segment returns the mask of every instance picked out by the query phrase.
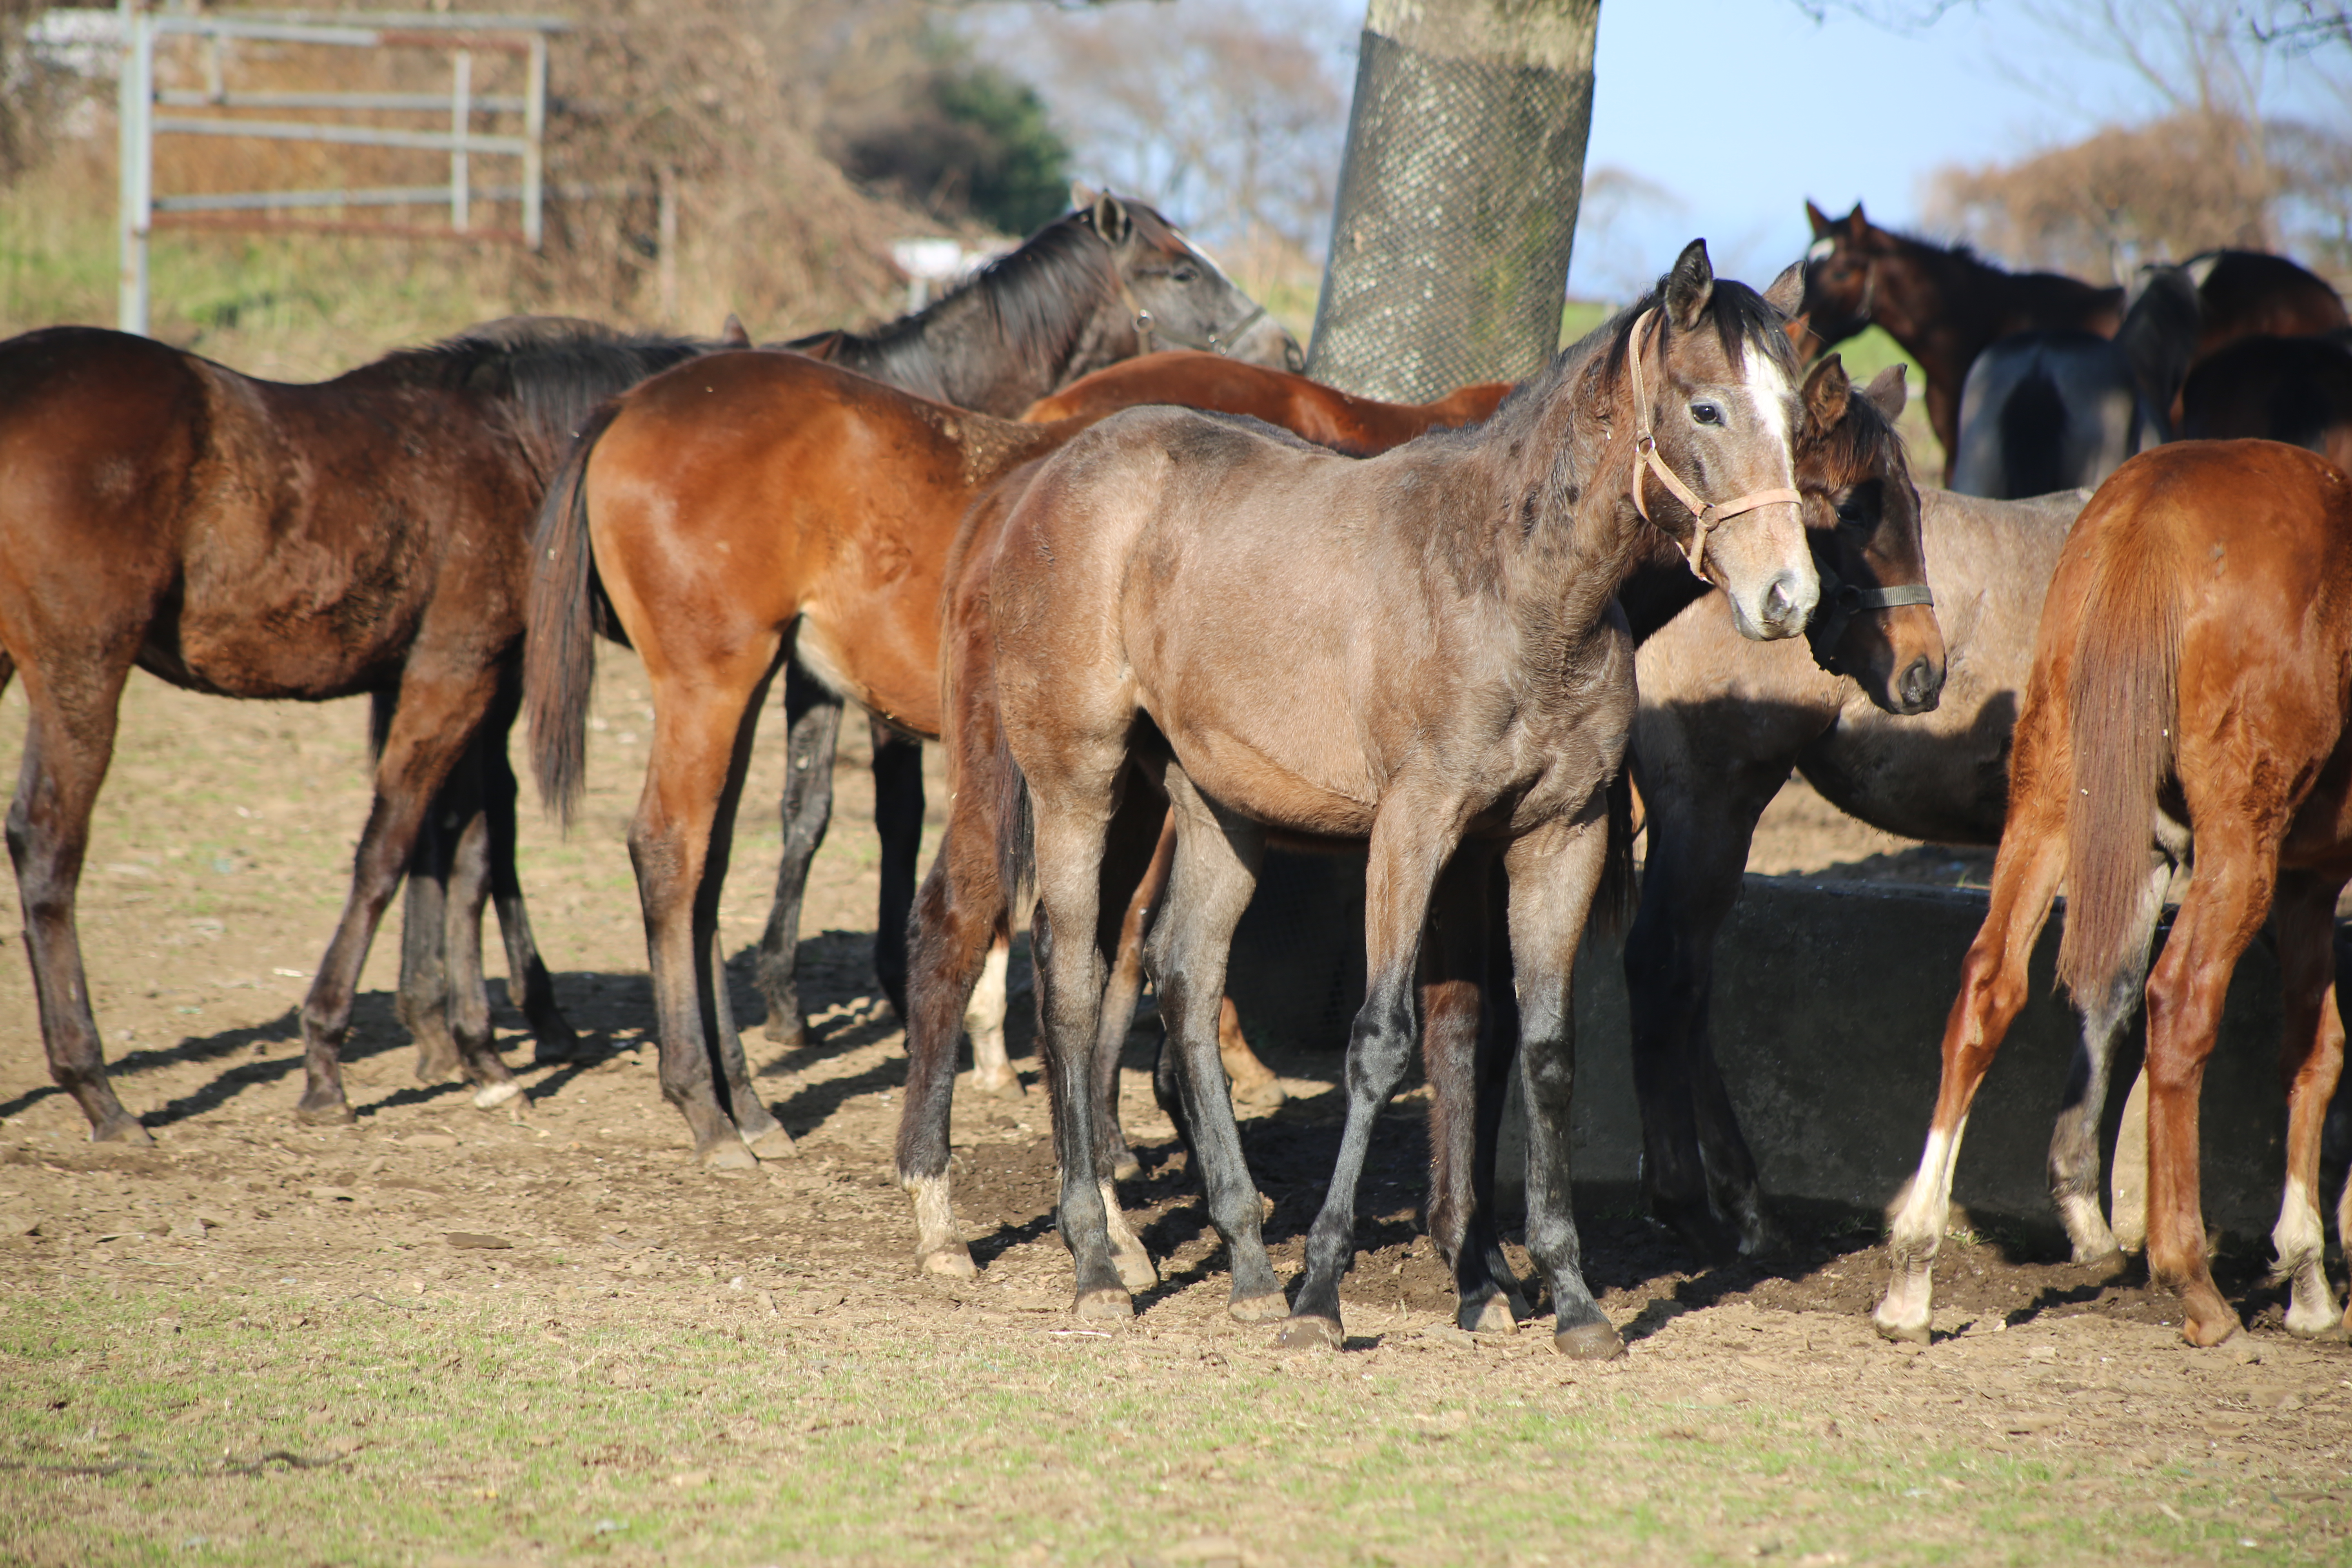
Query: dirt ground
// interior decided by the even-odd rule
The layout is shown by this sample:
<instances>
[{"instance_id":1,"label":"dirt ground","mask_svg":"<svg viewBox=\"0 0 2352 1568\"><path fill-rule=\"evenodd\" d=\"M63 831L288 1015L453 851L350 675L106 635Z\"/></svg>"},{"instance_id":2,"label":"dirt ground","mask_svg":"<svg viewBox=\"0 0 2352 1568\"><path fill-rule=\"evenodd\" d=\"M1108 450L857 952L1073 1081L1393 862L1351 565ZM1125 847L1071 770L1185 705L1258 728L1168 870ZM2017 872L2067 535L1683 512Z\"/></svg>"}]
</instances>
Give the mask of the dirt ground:
<instances>
[{"instance_id":1,"label":"dirt ground","mask_svg":"<svg viewBox=\"0 0 2352 1568\"><path fill-rule=\"evenodd\" d=\"M1960 1234L1939 1265L1938 1342L1923 1351L1877 1342L1865 1318L1885 1275L1874 1236L1829 1216L1788 1213L1794 1249L1763 1265L1706 1269L1635 1215L1583 1215L1590 1276L1632 1352L1604 1369L1559 1362L1540 1331L1475 1341L1451 1329L1447 1282L1413 1221L1426 1165L1415 1094L1384 1120L1345 1300L1350 1348L1336 1356L1276 1357L1266 1331L1224 1321L1223 1258L1149 1089L1150 1031L1133 1036L1121 1110L1148 1167L1124 1198L1164 1273L1133 1325L1097 1345L1067 1318L1068 1264L1052 1228L1045 1102L958 1096L955 1197L982 1272L970 1282L917 1279L908 1212L888 1167L904 1058L897 1023L867 978L876 856L860 733L843 757L834 826L810 891L802 955L815 1043L789 1056L765 1047L743 964L735 995L761 1083L800 1153L730 1180L686 1171L683 1125L657 1097L640 925L622 834L642 770L650 710L633 659L604 650L586 806L569 837L528 814L523 879L562 1001L594 1059L525 1075L527 1101L485 1114L455 1084L419 1084L391 1005L397 914L375 942L347 1057L356 1126L319 1131L290 1121L301 1076L294 1012L336 914L365 796L361 708L225 703L134 679L83 886L81 937L118 1090L157 1136L152 1151L92 1147L72 1102L50 1089L14 913L0 954L0 1402L17 1405L0 1458L0 1560L57 1562L169 1556L173 1531L248 1560L435 1561L438 1527L386 1525L374 1543L329 1550L268 1537L249 1503L215 1498L165 1521L130 1482L60 1479L129 1440L35 1393L105 1374L104 1334L69 1358L35 1330L44 1312L127 1310L152 1321L277 1322L280 1332L451 1303L558 1342L570 1326L688 1323L835 1356L910 1357L1013 1345L1014 1372L1083 1352L1085 1377L1172 1406L1217 1387L1251 1405L1300 1389L1318 1440L1458 1436L1469 1414L1605 1412L1602 1434L1632 1434L1585 1517L1622 1561L2042 1561L2352 1562L2352 1351L2288 1340L2256 1258L2225 1257L2223 1286L2253 1317L2249 1335L2210 1352L2179 1343L2174 1306L2135 1268L2110 1279ZM1213 1456L1178 1477L1196 1512L1143 1497L1121 1521L1039 1525L1036 1502L958 1513L929 1534L872 1536L850 1518L829 1547L698 1547L698 1535L645 1536L642 1560L1450 1561L1472 1549L1531 1562L1570 1540L1381 1533L1368 1503L1306 1482L1286 1500ZM1277 1267L1292 1273L1337 1142L1336 1058L1276 1055L1293 1098L1244 1124ZM1982 882L1990 856L1904 844L1848 823L1799 784L1772 807L1752 868ZM745 952L763 922L776 847L782 724L760 737L722 921L730 949ZM542 1561L626 1543L587 1518L501 1525L442 1561ZM1696 1455L1753 1445L1790 1462L1715 1496ZM18 752L26 712L20 688L0 701L0 766ZM271 1439L224 1407L213 1434L231 1456ZM788 1459L754 1445L709 1462L749 1475ZM1526 1483L1524 1457L1437 1488ZM503 1006L500 1038L521 1068L530 1047ZM625 1366L596 1383L625 1411L634 1377ZM367 1436L345 1433L341 1451L364 1469ZM676 1459L629 1460L656 1480ZM1410 1441L1401 1465L1437 1463Z\"/></svg>"}]
</instances>

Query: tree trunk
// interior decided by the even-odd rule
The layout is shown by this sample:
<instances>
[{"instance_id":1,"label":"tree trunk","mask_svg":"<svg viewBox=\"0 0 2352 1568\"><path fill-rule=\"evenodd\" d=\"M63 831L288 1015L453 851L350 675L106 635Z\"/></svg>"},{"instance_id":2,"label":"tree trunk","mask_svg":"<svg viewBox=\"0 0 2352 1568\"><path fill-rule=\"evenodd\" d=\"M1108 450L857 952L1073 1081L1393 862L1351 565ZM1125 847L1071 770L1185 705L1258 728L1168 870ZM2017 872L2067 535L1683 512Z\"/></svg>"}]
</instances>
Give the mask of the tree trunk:
<instances>
[{"instance_id":1,"label":"tree trunk","mask_svg":"<svg viewBox=\"0 0 2352 1568\"><path fill-rule=\"evenodd\" d=\"M1528 377L1556 351L1589 128L1600 0L1370 0L1329 250L1309 358L1309 374L1354 393L1402 401L1427 401L1467 382Z\"/></svg>"}]
</instances>

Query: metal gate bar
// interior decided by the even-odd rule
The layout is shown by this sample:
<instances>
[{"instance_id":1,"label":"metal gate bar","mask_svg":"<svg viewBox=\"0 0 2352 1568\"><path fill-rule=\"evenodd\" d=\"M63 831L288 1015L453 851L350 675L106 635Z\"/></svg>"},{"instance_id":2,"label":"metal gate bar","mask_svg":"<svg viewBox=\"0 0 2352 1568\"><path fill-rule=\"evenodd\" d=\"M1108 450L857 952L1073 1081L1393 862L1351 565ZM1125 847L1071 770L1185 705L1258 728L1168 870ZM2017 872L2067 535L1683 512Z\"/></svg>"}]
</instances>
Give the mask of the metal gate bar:
<instances>
[{"instance_id":1,"label":"metal gate bar","mask_svg":"<svg viewBox=\"0 0 2352 1568\"><path fill-rule=\"evenodd\" d=\"M121 327L143 335L149 326L149 241L156 227L246 227L267 231L488 239L539 247L542 240L548 38L571 26L560 18L477 15L249 14L235 17L151 12L142 0L121 0L119 11L122 61L119 101L121 137ZM227 136L446 153L451 171L445 184L337 190L155 195L153 143L158 135ZM448 51L453 58L450 93L228 91L223 45L240 40L358 48L412 47ZM156 113L165 109L263 110L308 109L447 114L447 131L424 131L355 124ZM155 89L156 43L163 37L194 37L207 44L205 90ZM445 205L450 213L447 226L259 216L304 209ZM471 89L476 50L520 57L524 67L524 93L477 94ZM519 160L520 184L474 187L470 162L476 153ZM475 227L472 210L475 199L520 204L520 227ZM525 121L521 136L475 132L475 115L520 113Z\"/></svg>"}]
</instances>

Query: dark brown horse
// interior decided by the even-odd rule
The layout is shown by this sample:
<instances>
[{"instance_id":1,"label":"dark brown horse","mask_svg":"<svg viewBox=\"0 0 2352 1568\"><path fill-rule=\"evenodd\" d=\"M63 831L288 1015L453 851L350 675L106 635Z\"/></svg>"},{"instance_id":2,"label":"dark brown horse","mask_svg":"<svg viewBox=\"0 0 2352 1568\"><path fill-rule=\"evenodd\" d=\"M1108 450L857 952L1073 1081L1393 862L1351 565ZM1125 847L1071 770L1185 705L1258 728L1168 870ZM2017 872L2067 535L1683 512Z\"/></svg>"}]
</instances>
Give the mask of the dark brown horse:
<instances>
[{"instance_id":1,"label":"dark brown horse","mask_svg":"<svg viewBox=\"0 0 2352 1568\"><path fill-rule=\"evenodd\" d=\"M2318 452L2352 472L2352 331L2340 331L2315 336L2248 336L2227 345L2192 370L2183 392L2183 435L2191 439L2267 438Z\"/></svg>"},{"instance_id":2,"label":"dark brown horse","mask_svg":"<svg viewBox=\"0 0 2352 1568\"><path fill-rule=\"evenodd\" d=\"M584 322L527 319L496 323L310 386L260 382L149 340L85 327L40 331L0 345L0 470L10 477L0 515L0 683L21 669L31 710L8 831L52 1077L78 1100L99 1140L147 1138L108 1085L73 920L91 810L110 759L119 696L134 665L184 688L240 698L316 700L376 692L380 722L374 806L359 844L350 899L301 1011L307 1083L296 1114L312 1121L350 1121L337 1062L363 958L437 793L447 826L419 868L436 885L412 915L401 1008L423 1044L428 1072L452 1058L491 1105L517 1091L493 1049L479 972L478 920L483 890L497 890L520 990L537 1000L542 1047L566 1037L530 939L493 796L503 787L510 827L512 781L504 765L504 724L513 715L530 522L563 442L595 402L699 345L624 336Z\"/></svg>"},{"instance_id":3,"label":"dark brown horse","mask_svg":"<svg viewBox=\"0 0 2352 1568\"><path fill-rule=\"evenodd\" d=\"M909 990L908 1077L898 1146L899 1177L915 1202L919 1267L940 1273L970 1274L972 1261L953 1217L947 1160L957 1014L973 1034L976 1088L982 1062L974 989L1003 991L989 933L1002 930L1009 910L996 858L1004 795L987 588L1003 549L1003 519L1031 477L1025 470L1008 477L973 509L950 559L942 650L952 805L936 859L918 898ZM1834 354L1808 378L1795 468L1824 604L1807 630L1820 658L1853 673L1892 712L1931 707L1943 678L1942 639L1924 587L1916 497L1887 412L1902 401L1899 366L1852 399ZM1160 907L1173 848L1171 823L1133 892L1107 877L1102 918L1120 917L1095 1053L1096 1135L1116 1170L1130 1160L1116 1116L1116 1067L1137 993L1139 941ZM1693 578L1678 549L1655 536L1620 590L1637 644L1709 585ZM1156 795L1130 789L1113 830L1127 860L1161 807ZM1116 1263L1132 1289L1150 1279L1149 1257L1127 1247L1128 1231L1107 1188ZM1224 1012L1220 1012L1220 1058L1238 1093L1243 1084ZM1163 1098L1183 1126L1175 1084L1163 1074Z\"/></svg>"},{"instance_id":4,"label":"dark brown horse","mask_svg":"<svg viewBox=\"0 0 2352 1568\"><path fill-rule=\"evenodd\" d=\"M1528 1239L1559 1311L1555 1345L1580 1357L1620 1354L1622 1343L1584 1284L1565 1178L1572 1047L1569 963L1610 870L1629 875L1629 843L1609 802L1633 709L1630 641L1612 596L1648 528L1663 528L1730 597L1745 630L1765 638L1801 632L1819 591L1790 486L1790 443L1801 416L1793 360L1776 315L1751 289L1717 282L1696 242L1654 296L1538 377L1485 424L1356 461L1254 427L1179 410L1139 410L1108 420L1055 456L1016 502L991 587L997 691L1007 743L1027 801L1037 890L1032 938L1061 1183L1057 1219L1075 1257L1079 1312L1126 1315L1132 1304L1112 1255L1090 1078L1105 978L1099 931L1108 832L1129 769L1158 781L1180 825L1171 893L1146 945L1213 1219L1233 1258L1232 1313L1257 1321L1286 1312L1214 1053L1226 950L1268 838L1368 844L1368 994L1348 1047L1348 1123L1284 1343L1339 1344L1339 1279L1353 1252L1355 1192L1374 1118L1399 1079L1418 1031L1439 1092L1470 1102L1485 968L1487 874L1498 860L1510 875L1509 932L1530 1107ZM1466 1299L1494 1293L1465 1213L1433 1208L1430 1226ZM1443 1161L1471 1164L1469 1118Z\"/></svg>"},{"instance_id":5,"label":"dark brown horse","mask_svg":"<svg viewBox=\"0 0 2352 1568\"><path fill-rule=\"evenodd\" d=\"M646 790L632 830L659 1010L665 1093L688 1119L698 1161L725 1167L791 1145L751 1089L736 1029L715 981L715 910L747 746L761 693L787 658L837 703L855 700L904 735L940 734L939 647L941 574L960 522L976 497L996 479L1057 447L1099 415L1041 425L1003 421L925 401L797 353L757 351L711 355L644 384L590 421L547 501L535 563L527 681L535 767L551 800L568 802L578 790L597 606L602 601L644 658L653 687L655 731ZM1251 406L1281 405L1312 384L1283 372L1230 364L1225 387ZM1150 375L1128 378L1132 400L1160 396Z\"/></svg>"},{"instance_id":6,"label":"dark brown horse","mask_svg":"<svg viewBox=\"0 0 2352 1568\"><path fill-rule=\"evenodd\" d=\"M1495 382L1465 386L1427 405L1397 405L1353 395L1302 378L1276 382L1236 370L1233 360L1198 351L1161 352L1095 373L1034 405L1020 416L1026 422L1048 422L1087 415L1097 416L1146 402L1254 416L1316 444L1351 456L1371 456L1430 430L1470 426L1486 418L1511 390L1511 383ZM1139 397L1139 385L1147 381L1150 397Z\"/></svg>"},{"instance_id":7,"label":"dark brown horse","mask_svg":"<svg viewBox=\"0 0 2352 1568\"><path fill-rule=\"evenodd\" d=\"M1803 307L1821 346L1831 346L1876 323L1918 361L1927 380L1924 395L1930 423L1945 452L1948 481L1959 452L1959 415L1964 382L1978 353L1999 337L2031 330L2076 329L2111 337L2121 321L2125 291L2120 288L2098 288L2059 274L2007 272L1961 247L1943 247L1878 227L1867 221L1860 203L1843 218L1832 219L1809 202L1806 208L1816 237L1807 255Z\"/></svg>"},{"instance_id":8,"label":"dark brown horse","mask_svg":"<svg viewBox=\"0 0 2352 1568\"><path fill-rule=\"evenodd\" d=\"M1874 1320L1887 1336L1925 1342L1929 1332L1932 1265L1947 1217L1952 1173L1972 1097L2027 992L2026 964L2062 879L2070 891L2059 974L2087 1016L2128 1014L2145 984L2147 1015L2148 1258L2152 1276L2185 1298L2184 1338L2216 1344L2241 1327L2210 1274L2199 1196L2198 1093L2237 958L2271 915L2285 994L2282 1072L2288 1092L2285 1195L2274 1237L2278 1276L2294 1281L2288 1329L2312 1335L2339 1327L2323 1266L2325 1235L2316 1202L2321 1125L2340 1072L2344 1031L2334 999L2333 911L2352 860L2352 478L2310 453L2272 442L2177 443L2126 463L2094 497L2067 541L2044 602L2030 684L2016 731L2008 812L1986 921L1967 957L1943 1041L1943 1079L1921 1163L1891 1226L1892 1281ZM2194 868L2159 962L2147 962L2167 883L2193 844Z\"/></svg>"},{"instance_id":9,"label":"dark brown horse","mask_svg":"<svg viewBox=\"0 0 2352 1568\"><path fill-rule=\"evenodd\" d=\"M1080 377L1167 342L1217 342L1232 362L1296 371L1304 357L1288 334L1153 208L1077 186L1076 208L927 309L868 333L832 332L786 344L922 398L1008 418ZM834 757L843 705L839 694L793 663L783 676L790 760L782 807L784 849L756 972L770 1009L766 1033L777 1044L799 1045L805 1037L794 973L800 906L809 868L829 823ZM924 803L919 743L877 718L871 721L877 822L882 841L876 971L893 1005L904 1002L906 918L913 895Z\"/></svg>"},{"instance_id":10,"label":"dark brown horse","mask_svg":"<svg viewBox=\"0 0 2352 1568\"><path fill-rule=\"evenodd\" d=\"M2193 257L2182 266L2198 285L2200 329L2191 365L2204 362L2230 343L2250 336L2304 336L2342 330L2351 323L2341 298L2328 283L2284 256L2240 250L2219 250Z\"/></svg>"}]
</instances>

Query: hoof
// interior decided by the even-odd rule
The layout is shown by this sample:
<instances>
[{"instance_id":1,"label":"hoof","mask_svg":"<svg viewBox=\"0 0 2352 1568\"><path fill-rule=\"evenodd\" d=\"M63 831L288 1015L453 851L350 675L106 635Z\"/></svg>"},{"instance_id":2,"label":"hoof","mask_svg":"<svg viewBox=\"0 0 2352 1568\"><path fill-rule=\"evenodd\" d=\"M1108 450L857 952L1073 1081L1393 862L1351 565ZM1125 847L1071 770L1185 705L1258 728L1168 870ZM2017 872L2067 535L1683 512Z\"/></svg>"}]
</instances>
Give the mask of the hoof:
<instances>
[{"instance_id":1,"label":"hoof","mask_svg":"<svg viewBox=\"0 0 2352 1568\"><path fill-rule=\"evenodd\" d=\"M692 1163L708 1171L730 1171L756 1169L760 1159L739 1139L720 1139L704 1150L698 1150L691 1158Z\"/></svg>"},{"instance_id":2,"label":"hoof","mask_svg":"<svg viewBox=\"0 0 2352 1568\"><path fill-rule=\"evenodd\" d=\"M511 1079L482 1086L473 1094L472 1102L476 1108L486 1110L496 1109L518 1098L521 1092L521 1086Z\"/></svg>"},{"instance_id":3,"label":"hoof","mask_svg":"<svg viewBox=\"0 0 2352 1568\"><path fill-rule=\"evenodd\" d=\"M783 1048L793 1049L804 1047L808 1042L806 1025L795 1011L772 1011L764 1027L765 1037L771 1044Z\"/></svg>"},{"instance_id":4,"label":"hoof","mask_svg":"<svg viewBox=\"0 0 2352 1568\"><path fill-rule=\"evenodd\" d=\"M1605 1321L1584 1323L1555 1332L1554 1346L1557 1352L1576 1360L1600 1362L1617 1359L1627 1354L1624 1342L1614 1327Z\"/></svg>"},{"instance_id":5,"label":"hoof","mask_svg":"<svg viewBox=\"0 0 2352 1568\"><path fill-rule=\"evenodd\" d=\"M1150 1290L1160 1281L1155 1264L1139 1242L1136 1247L1114 1249L1112 1260L1125 1289L1130 1294Z\"/></svg>"},{"instance_id":6,"label":"hoof","mask_svg":"<svg viewBox=\"0 0 2352 1568\"><path fill-rule=\"evenodd\" d=\"M1479 1302L1462 1302L1457 1311L1457 1327L1474 1333L1506 1334L1516 1332L1517 1317L1512 1305L1503 1294L1489 1295Z\"/></svg>"},{"instance_id":7,"label":"hoof","mask_svg":"<svg viewBox=\"0 0 2352 1568\"><path fill-rule=\"evenodd\" d=\"M1262 1295L1246 1297L1237 1296L1228 1304L1228 1314L1235 1321L1243 1322L1268 1322L1279 1321L1287 1317L1289 1310L1287 1300L1280 1289Z\"/></svg>"},{"instance_id":8,"label":"hoof","mask_svg":"<svg viewBox=\"0 0 2352 1568\"><path fill-rule=\"evenodd\" d=\"M1302 1351L1321 1350L1339 1351L1344 1343L1344 1331L1339 1320L1310 1315L1298 1315L1288 1318L1277 1331L1274 1340L1277 1349Z\"/></svg>"},{"instance_id":9,"label":"hoof","mask_svg":"<svg viewBox=\"0 0 2352 1568\"><path fill-rule=\"evenodd\" d=\"M347 1125L356 1121L355 1113L338 1091L331 1097L313 1098L307 1095L299 1102L294 1113L296 1122L306 1125Z\"/></svg>"},{"instance_id":10,"label":"hoof","mask_svg":"<svg viewBox=\"0 0 2352 1568\"><path fill-rule=\"evenodd\" d=\"M1144 1173L1140 1163L1131 1150L1123 1149L1113 1159L1113 1181L1126 1181L1139 1178Z\"/></svg>"},{"instance_id":11,"label":"hoof","mask_svg":"<svg viewBox=\"0 0 2352 1568\"><path fill-rule=\"evenodd\" d=\"M2126 1262L2123 1249L2111 1241L2103 1250L2074 1247L2071 1261L2074 1267L2092 1271L2103 1279L2123 1271Z\"/></svg>"},{"instance_id":12,"label":"hoof","mask_svg":"<svg viewBox=\"0 0 2352 1568\"><path fill-rule=\"evenodd\" d=\"M1895 1321L1874 1314L1874 1327L1880 1337L1891 1342L1926 1345L1931 1342L1931 1331L1927 1322L1913 1323Z\"/></svg>"},{"instance_id":13,"label":"hoof","mask_svg":"<svg viewBox=\"0 0 2352 1568\"><path fill-rule=\"evenodd\" d=\"M561 1033L551 1032L534 1035L534 1052L532 1065L536 1068L548 1068L572 1064L583 1059L583 1054L579 1037L567 1028Z\"/></svg>"},{"instance_id":14,"label":"hoof","mask_svg":"<svg viewBox=\"0 0 2352 1568\"><path fill-rule=\"evenodd\" d=\"M2313 1342L2339 1342L2347 1339L2347 1323L2338 1321L2331 1314L2309 1323L2299 1323L2291 1310L2284 1323L2288 1332L2298 1339Z\"/></svg>"},{"instance_id":15,"label":"hoof","mask_svg":"<svg viewBox=\"0 0 2352 1568\"><path fill-rule=\"evenodd\" d=\"M965 1245L958 1242L923 1254L919 1258L919 1268L922 1273L947 1278L967 1279L976 1277L979 1271Z\"/></svg>"},{"instance_id":16,"label":"hoof","mask_svg":"<svg viewBox=\"0 0 2352 1568\"><path fill-rule=\"evenodd\" d=\"M90 1141L94 1142L115 1142L136 1145L151 1144L155 1141L139 1121L126 1113L121 1113L96 1126L91 1131Z\"/></svg>"},{"instance_id":17,"label":"hoof","mask_svg":"<svg viewBox=\"0 0 2352 1568\"><path fill-rule=\"evenodd\" d=\"M1002 1080L983 1080L976 1073L971 1086L975 1091L994 1098L1017 1100L1026 1098L1026 1089L1017 1075L1008 1072Z\"/></svg>"},{"instance_id":18,"label":"hoof","mask_svg":"<svg viewBox=\"0 0 2352 1568\"><path fill-rule=\"evenodd\" d=\"M1080 1293L1073 1305L1076 1315L1083 1321L1127 1321L1134 1316L1133 1301L1126 1289L1103 1289Z\"/></svg>"},{"instance_id":19,"label":"hoof","mask_svg":"<svg viewBox=\"0 0 2352 1568\"><path fill-rule=\"evenodd\" d=\"M744 1140L747 1148L760 1161L796 1156L798 1151L788 1131L779 1123L756 1135Z\"/></svg>"},{"instance_id":20,"label":"hoof","mask_svg":"<svg viewBox=\"0 0 2352 1568\"><path fill-rule=\"evenodd\" d=\"M2194 1317L2185 1318L2181 1331L2183 1339L2190 1344L2201 1348L2210 1348L2225 1342L2241 1332L2242 1326L2234 1314L2225 1314L2220 1318L2201 1320Z\"/></svg>"}]
</instances>

